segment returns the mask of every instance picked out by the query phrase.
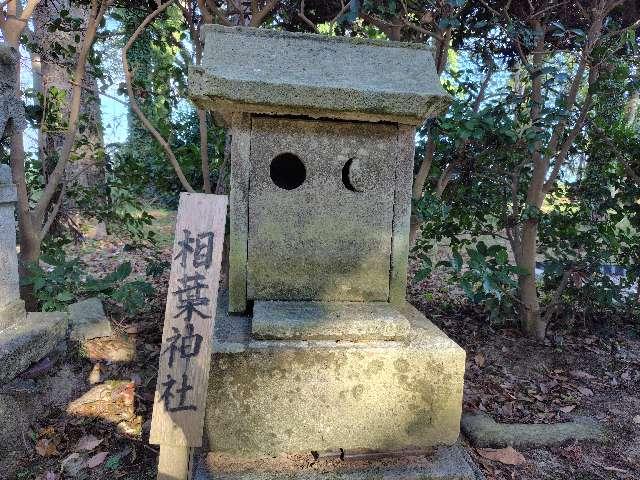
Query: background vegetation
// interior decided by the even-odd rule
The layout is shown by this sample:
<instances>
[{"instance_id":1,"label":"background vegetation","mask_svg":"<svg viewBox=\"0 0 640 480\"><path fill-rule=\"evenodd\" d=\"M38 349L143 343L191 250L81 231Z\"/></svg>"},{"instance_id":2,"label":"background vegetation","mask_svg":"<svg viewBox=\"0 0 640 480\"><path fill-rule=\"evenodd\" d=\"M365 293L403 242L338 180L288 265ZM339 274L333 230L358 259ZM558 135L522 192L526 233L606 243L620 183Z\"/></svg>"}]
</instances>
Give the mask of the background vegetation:
<instances>
[{"instance_id":1,"label":"background vegetation","mask_svg":"<svg viewBox=\"0 0 640 480\"><path fill-rule=\"evenodd\" d=\"M529 335L543 340L549 325L615 319L638 324L640 142L639 6L634 0L505 1L403 0L300 1L184 0L160 3L110 0L1 1L0 28L4 42L20 49L31 85L15 91L25 105L30 126L37 137L26 153L21 131L1 138L0 163L10 163L21 196L18 216L25 294L46 308L69 299L97 280L72 274L74 286L55 287L60 272L77 272L77 266L60 256L61 246L87 235L87 219L92 229L126 232L142 243L154 241L148 205L174 206L180 190L226 193L229 168L224 130L209 112L198 111L187 100L187 69L201 60L200 30L205 23L214 23L430 43L433 47L436 69L453 102L444 114L428 121L418 130L413 195L412 235L417 283L429 278L445 279L487 312L490 322L516 322ZM114 101L114 88L125 95L128 114L126 141L114 142L105 137L100 112L101 102ZM103 288L124 302L122 288L141 301L144 297L116 285ZM106 280L118 284L128 275L124 266ZM147 286L134 284L144 294ZM39 260L50 261L44 270Z\"/></svg>"}]
</instances>

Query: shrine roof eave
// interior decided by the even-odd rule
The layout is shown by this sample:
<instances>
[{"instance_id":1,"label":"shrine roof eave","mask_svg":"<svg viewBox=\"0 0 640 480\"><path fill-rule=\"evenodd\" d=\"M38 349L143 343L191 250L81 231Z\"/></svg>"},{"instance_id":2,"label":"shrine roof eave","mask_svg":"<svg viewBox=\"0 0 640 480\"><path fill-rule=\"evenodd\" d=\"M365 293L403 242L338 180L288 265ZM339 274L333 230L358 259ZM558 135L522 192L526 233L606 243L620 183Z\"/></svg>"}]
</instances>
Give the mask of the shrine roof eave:
<instances>
[{"instance_id":1,"label":"shrine roof eave","mask_svg":"<svg viewBox=\"0 0 640 480\"><path fill-rule=\"evenodd\" d=\"M417 125L446 109L451 99L443 90L435 71L432 49L420 44L283 32L261 29L207 25L203 33L205 45L201 67L191 67L189 75L189 95L199 108L222 112L248 112L307 116L315 118L332 118L349 120L380 121Z\"/></svg>"}]
</instances>

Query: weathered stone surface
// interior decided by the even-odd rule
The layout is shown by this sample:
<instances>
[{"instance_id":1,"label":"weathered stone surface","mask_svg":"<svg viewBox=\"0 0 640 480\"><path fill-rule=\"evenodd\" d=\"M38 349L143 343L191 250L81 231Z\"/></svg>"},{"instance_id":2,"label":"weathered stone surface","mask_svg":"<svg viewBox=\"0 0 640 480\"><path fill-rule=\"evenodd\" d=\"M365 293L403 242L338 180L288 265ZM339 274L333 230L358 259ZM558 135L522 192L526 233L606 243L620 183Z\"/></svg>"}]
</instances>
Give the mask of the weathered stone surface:
<instances>
[{"instance_id":1,"label":"weathered stone surface","mask_svg":"<svg viewBox=\"0 0 640 480\"><path fill-rule=\"evenodd\" d=\"M71 339L78 341L89 340L94 338L111 336L113 334L110 322L105 313L101 300L97 298L91 298L75 303L69 306L69 320L71 328Z\"/></svg>"},{"instance_id":2,"label":"weathered stone surface","mask_svg":"<svg viewBox=\"0 0 640 480\"><path fill-rule=\"evenodd\" d=\"M410 222L412 203L412 191L415 145L415 129L411 127L400 125L398 129L397 152L397 162L395 178L395 188L394 211L392 234L392 245L390 271L390 302L397 304L403 304L406 300L406 294L408 270L408 258L410 246Z\"/></svg>"},{"instance_id":3,"label":"weathered stone surface","mask_svg":"<svg viewBox=\"0 0 640 480\"><path fill-rule=\"evenodd\" d=\"M20 55L16 49L6 44L2 43L0 46L0 138L11 135L14 131L22 131L26 126L26 122L23 103L16 95L15 90L15 82L16 78L15 71L16 65L20 59Z\"/></svg>"},{"instance_id":4,"label":"weathered stone surface","mask_svg":"<svg viewBox=\"0 0 640 480\"><path fill-rule=\"evenodd\" d=\"M15 299L7 304L0 306L0 331L17 323L23 322L26 316L25 302L20 299Z\"/></svg>"},{"instance_id":5,"label":"weathered stone surface","mask_svg":"<svg viewBox=\"0 0 640 480\"><path fill-rule=\"evenodd\" d=\"M426 118L440 113L448 104L450 100L443 90L435 70L432 50L425 45L343 37L334 37L269 30L208 25L204 27L205 49L201 68L191 68L189 78L191 96L198 105L207 110L219 110L279 113L354 120L387 121L418 125Z\"/></svg>"},{"instance_id":6,"label":"weathered stone surface","mask_svg":"<svg viewBox=\"0 0 640 480\"><path fill-rule=\"evenodd\" d=\"M463 414L461 424L462 430L474 446L484 448L502 448L510 445L516 448L521 447L536 447L557 445L570 440L590 440L603 441L605 437L602 427L592 420L586 418L571 422L555 424L502 424L496 422L486 414Z\"/></svg>"},{"instance_id":7,"label":"weathered stone surface","mask_svg":"<svg viewBox=\"0 0 640 480\"><path fill-rule=\"evenodd\" d=\"M304 340L337 340L350 341L373 340L407 340L410 327L407 319L393 306L388 303L378 302L303 302L259 301L254 304L252 323L252 333L254 338L265 339Z\"/></svg>"},{"instance_id":8,"label":"weathered stone surface","mask_svg":"<svg viewBox=\"0 0 640 480\"><path fill-rule=\"evenodd\" d=\"M57 365L55 373L33 380L17 380L0 387L0 449L0 471L4 478L12 478L18 461L26 455L34 454L31 442L25 441L29 436L29 431L33 422L51 407L62 408L72 399L82 391L85 385L80 373L76 373L68 364Z\"/></svg>"},{"instance_id":9,"label":"weathered stone surface","mask_svg":"<svg viewBox=\"0 0 640 480\"><path fill-rule=\"evenodd\" d=\"M457 445L452 447L440 447L431 455L399 457L388 457L375 460L345 460L331 459L314 461L307 455L292 455L246 461L245 459L235 459L216 454L209 454L197 463L194 480L211 480L215 479L226 480L369 480L374 479L397 480L483 480L482 474L476 474L462 448Z\"/></svg>"},{"instance_id":10,"label":"weathered stone surface","mask_svg":"<svg viewBox=\"0 0 640 480\"><path fill-rule=\"evenodd\" d=\"M0 331L17 322L23 321L25 316L24 302L20 301L19 288L18 261L16 247L16 227L14 213L14 206L16 199L16 189L12 182L11 171L9 165L0 165L0 288Z\"/></svg>"},{"instance_id":11,"label":"weathered stone surface","mask_svg":"<svg viewBox=\"0 0 640 480\"><path fill-rule=\"evenodd\" d=\"M247 278L247 295L249 299L285 300L389 301L389 276L394 206L394 192L398 128L394 125L266 118L255 117L252 121L251 148L251 170L249 192L249 222ZM280 189L271 178L271 161L286 151L298 156L306 169L306 178L300 186L292 190ZM343 182L343 170L350 159L358 160L360 191L352 191Z\"/></svg>"},{"instance_id":12,"label":"weathered stone surface","mask_svg":"<svg viewBox=\"0 0 640 480\"><path fill-rule=\"evenodd\" d=\"M33 363L41 359L53 350L59 342L65 338L68 324L67 315L59 312L41 313L30 312L23 322L13 325L0 332L0 384L10 381L19 373L26 369Z\"/></svg>"},{"instance_id":13,"label":"weathered stone surface","mask_svg":"<svg viewBox=\"0 0 640 480\"><path fill-rule=\"evenodd\" d=\"M250 149L251 119L249 114L236 113L232 117L230 132L231 138L230 153L232 165L230 179L229 213L230 217L229 250L229 312L244 313L247 309L247 255L248 221L249 216L248 207L249 180L250 170Z\"/></svg>"},{"instance_id":14,"label":"weathered stone surface","mask_svg":"<svg viewBox=\"0 0 640 480\"><path fill-rule=\"evenodd\" d=\"M250 319L246 317L229 317L226 313L226 300L222 297L219 304L208 397L205 431L212 449L234 454L261 455L339 448L397 449L412 446L425 446L454 443L459 433L465 352L411 306L405 305L400 309L412 326L408 342L374 341L360 343L327 341L254 341L250 335Z\"/></svg>"}]
</instances>

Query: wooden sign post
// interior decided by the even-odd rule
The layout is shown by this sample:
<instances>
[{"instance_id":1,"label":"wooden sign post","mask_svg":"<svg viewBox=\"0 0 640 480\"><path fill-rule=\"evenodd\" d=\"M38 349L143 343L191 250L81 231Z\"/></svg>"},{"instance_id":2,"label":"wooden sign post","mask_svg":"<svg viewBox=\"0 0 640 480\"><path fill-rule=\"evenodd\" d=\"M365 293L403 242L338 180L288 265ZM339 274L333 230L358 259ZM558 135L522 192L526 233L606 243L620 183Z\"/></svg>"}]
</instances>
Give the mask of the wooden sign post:
<instances>
[{"instance_id":1,"label":"wooden sign post","mask_svg":"<svg viewBox=\"0 0 640 480\"><path fill-rule=\"evenodd\" d=\"M149 443L160 445L158 480L186 480L190 474L192 449L202 445L203 425L214 329L226 217L227 197L215 195L183 193L180 195L160 357Z\"/></svg>"}]
</instances>

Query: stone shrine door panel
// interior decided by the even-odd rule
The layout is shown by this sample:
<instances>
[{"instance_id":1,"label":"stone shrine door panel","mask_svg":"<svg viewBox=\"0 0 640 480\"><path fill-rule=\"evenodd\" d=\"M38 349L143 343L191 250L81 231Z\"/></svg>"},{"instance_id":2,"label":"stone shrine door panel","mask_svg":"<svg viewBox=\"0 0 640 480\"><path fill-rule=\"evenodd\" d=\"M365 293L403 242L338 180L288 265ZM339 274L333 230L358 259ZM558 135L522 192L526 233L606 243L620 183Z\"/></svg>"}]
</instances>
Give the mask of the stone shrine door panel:
<instances>
[{"instance_id":1,"label":"stone shrine door panel","mask_svg":"<svg viewBox=\"0 0 640 480\"><path fill-rule=\"evenodd\" d=\"M392 124L291 119L255 115L252 119L248 208L249 217L247 275L247 299L266 300L389 301L389 291L398 127Z\"/></svg>"}]
</instances>

